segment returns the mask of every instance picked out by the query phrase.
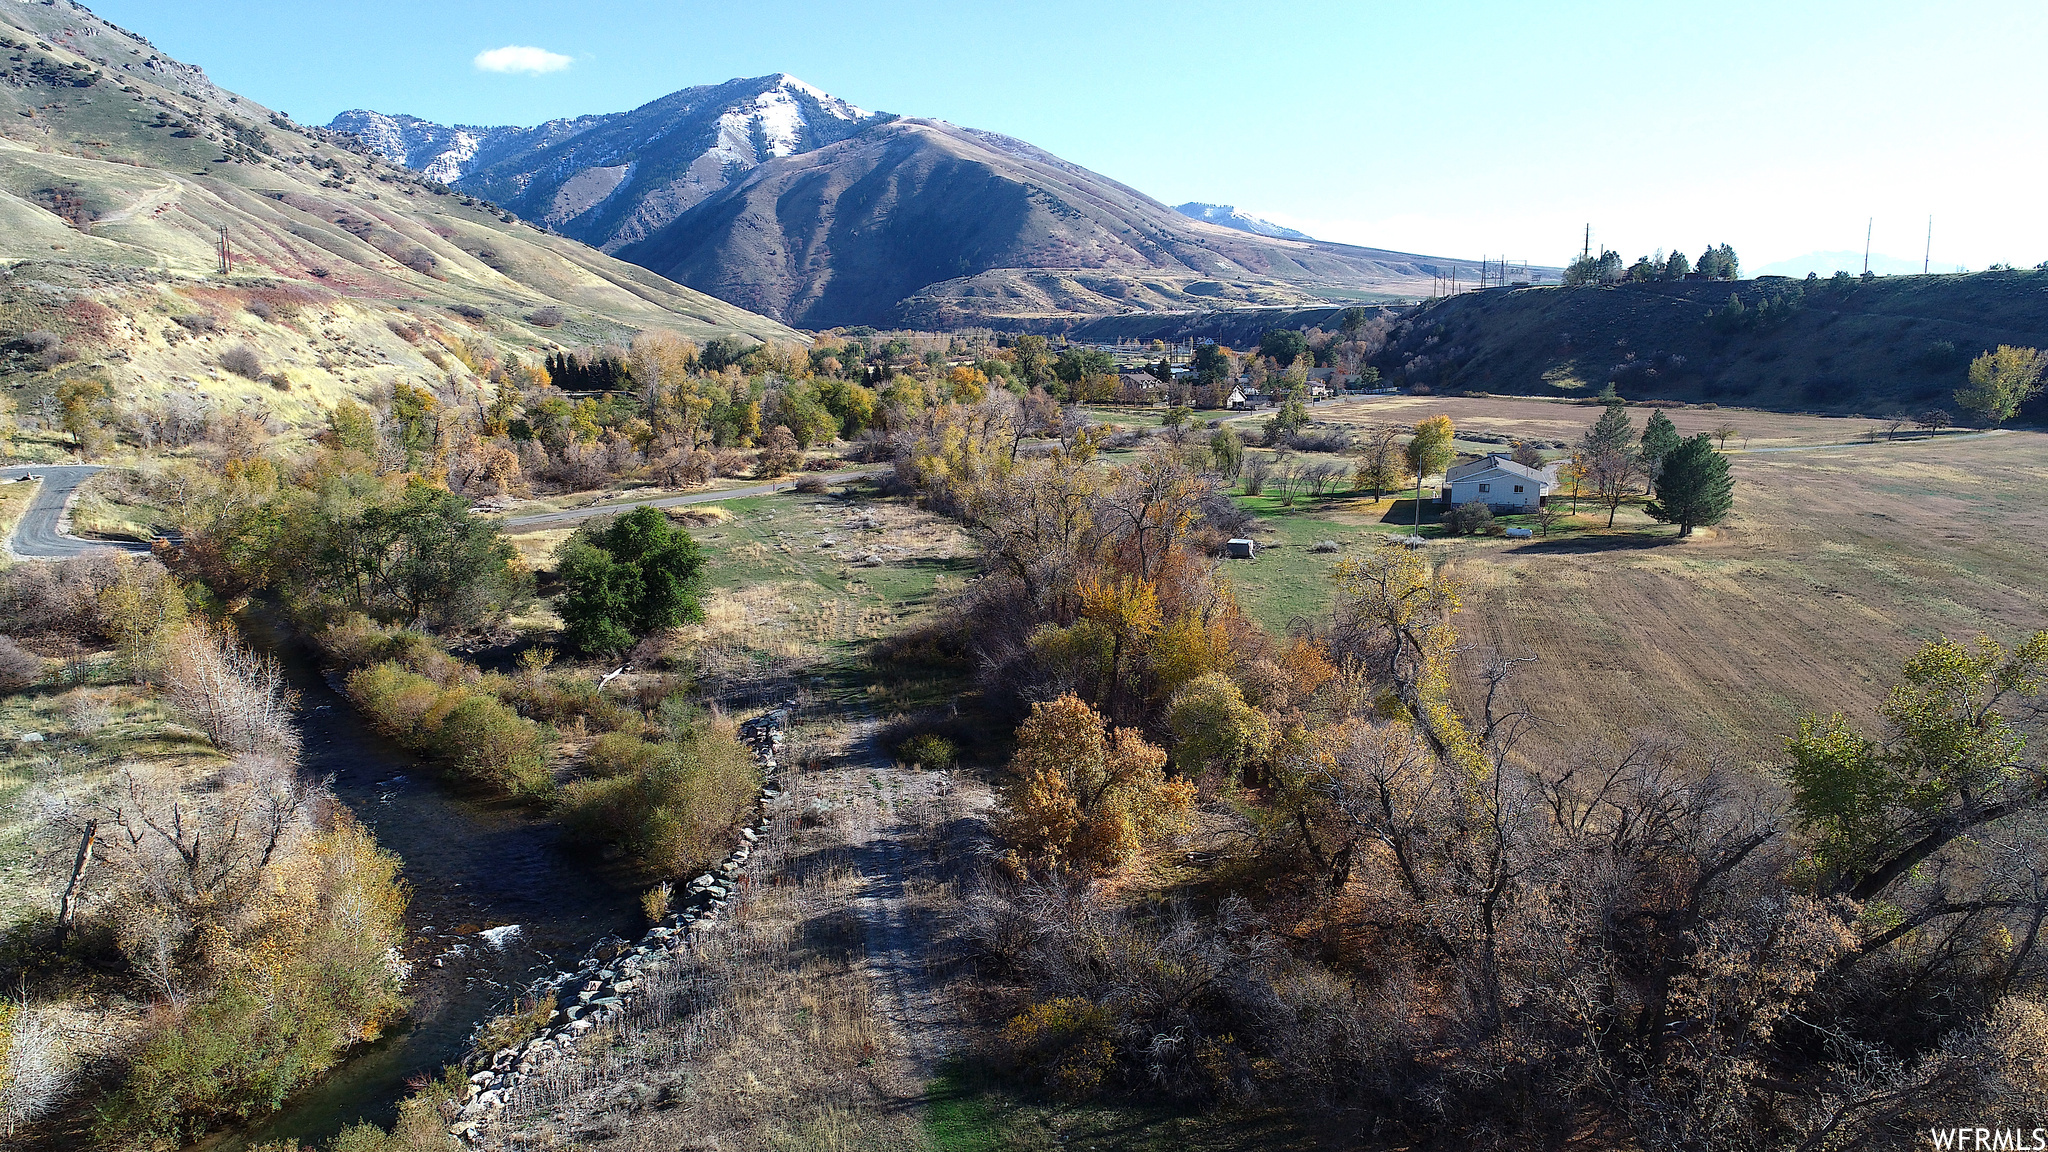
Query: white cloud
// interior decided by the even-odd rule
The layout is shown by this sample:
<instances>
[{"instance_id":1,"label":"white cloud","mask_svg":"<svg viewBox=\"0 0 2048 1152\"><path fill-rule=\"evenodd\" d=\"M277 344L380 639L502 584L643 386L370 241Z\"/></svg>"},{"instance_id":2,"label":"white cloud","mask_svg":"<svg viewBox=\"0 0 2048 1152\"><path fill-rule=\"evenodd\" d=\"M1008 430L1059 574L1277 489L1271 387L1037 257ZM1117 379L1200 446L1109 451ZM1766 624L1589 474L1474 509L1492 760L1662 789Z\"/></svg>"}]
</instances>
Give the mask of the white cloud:
<instances>
[{"instance_id":1,"label":"white cloud","mask_svg":"<svg viewBox=\"0 0 2048 1152\"><path fill-rule=\"evenodd\" d=\"M564 70L573 62L571 57L528 46L506 46L479 53L474 59L475 68L483 71L503 73L520 72L538 74Z\"/></svg>"}]
</instances>

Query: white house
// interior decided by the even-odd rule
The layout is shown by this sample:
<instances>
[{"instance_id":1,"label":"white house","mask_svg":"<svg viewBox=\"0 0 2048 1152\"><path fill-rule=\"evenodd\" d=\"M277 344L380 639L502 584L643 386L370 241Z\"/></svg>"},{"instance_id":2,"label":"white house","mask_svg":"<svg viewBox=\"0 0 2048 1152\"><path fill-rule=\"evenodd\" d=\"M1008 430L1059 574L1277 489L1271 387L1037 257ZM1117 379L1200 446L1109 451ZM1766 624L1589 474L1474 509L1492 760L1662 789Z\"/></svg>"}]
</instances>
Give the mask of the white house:
<instances>
[{"instance_id":1,"label":"white house","mask_svg":"<svg viewBox=\"0 0 2048 1152\"><path fill-rule=\"evenodd\" d=\"M1453 507L1474 502L1485 504L1497 512L1530 512L1540 506L1557 486L1557 464L1534 468L1515 462L1506 454L1492 453L1482 458L1452 467L1447 473L1441 496L1442 504Z\"/></svg>"}]
</instances>

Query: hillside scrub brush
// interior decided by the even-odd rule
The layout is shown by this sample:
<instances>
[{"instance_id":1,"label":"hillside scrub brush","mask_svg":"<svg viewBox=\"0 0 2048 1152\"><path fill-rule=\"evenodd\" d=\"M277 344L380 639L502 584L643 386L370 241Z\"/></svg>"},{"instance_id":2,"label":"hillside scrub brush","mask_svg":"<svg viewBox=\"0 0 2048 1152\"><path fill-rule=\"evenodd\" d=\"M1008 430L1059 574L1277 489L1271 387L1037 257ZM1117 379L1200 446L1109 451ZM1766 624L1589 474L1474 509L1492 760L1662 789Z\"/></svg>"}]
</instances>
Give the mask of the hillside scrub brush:
<instances>
[{"instance_id":1,"label":"hillside scrub brush","mask_svg":"<svg viewBox=\"0 0 2048 1152\"><path fill-rule=\"evenodd\" d=\"M256 350L246 344L238 344L222 353L218 360L221 368L237 376L252 380L261 380L264 376L262 361Z\"/></svg>"}]
</instances>

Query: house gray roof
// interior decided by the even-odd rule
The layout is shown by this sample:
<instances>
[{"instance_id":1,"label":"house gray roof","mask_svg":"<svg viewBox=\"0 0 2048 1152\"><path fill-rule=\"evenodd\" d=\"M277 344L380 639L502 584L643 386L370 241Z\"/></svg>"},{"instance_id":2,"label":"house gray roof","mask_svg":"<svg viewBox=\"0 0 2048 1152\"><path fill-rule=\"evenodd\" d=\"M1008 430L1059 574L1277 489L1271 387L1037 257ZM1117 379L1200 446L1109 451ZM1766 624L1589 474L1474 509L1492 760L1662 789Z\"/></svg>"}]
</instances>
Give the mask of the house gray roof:
<instances>
[{"instance_id":1,"label":"house gray roof","mask_svg":"<svg viewBox=\"0 0 2048 1152\"><path fill-rule=\"evenodd\" d=\"M1546 484L1556 485L1556 474L1548 468L1534 468L1518 463L1506 454L1490 453L1485 456L1473 461L1450 468L1446 474L1446 481L1451 482L1460 481L1486 472L1497 471Z\"/></svg>"}]
</instances>

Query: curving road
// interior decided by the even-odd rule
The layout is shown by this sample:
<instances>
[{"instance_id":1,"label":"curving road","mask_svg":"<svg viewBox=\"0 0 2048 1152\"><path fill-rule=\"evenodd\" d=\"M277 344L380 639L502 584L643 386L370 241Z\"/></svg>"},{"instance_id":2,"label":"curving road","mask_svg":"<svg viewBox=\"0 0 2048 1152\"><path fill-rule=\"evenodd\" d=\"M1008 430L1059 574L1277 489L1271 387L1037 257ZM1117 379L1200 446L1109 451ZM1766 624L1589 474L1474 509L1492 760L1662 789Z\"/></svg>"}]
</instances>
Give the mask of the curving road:
<instances>
[{"instance_id":1,"label":"curving road","mask_svg":"<svg viewBox=\"0 0 2048 1152\"><path fill-rule=\"evenodd\" d=\"M102 468L94 465L35 465L0 468L0 482L41 482L41 486L7 542L7 551L16 558L37 560L66 559L100 547L135 552L148 552L148 547L139 543L82 539L69 534L68 509L77 489Z\"/></svg>"},{"instance_id":2,"label":"curving road","mask_svg":"<svg viewBox=\"0 0 2048 1152\"><path fill-rule=\"evenodd\" d=\"M594 507L508 518L500 521L501 528L511 531L526 531L573 523L627 511L640 506L664 508L766 495L794 488L797 480L785 481L666 497L622 502ZM866 468L837 472L812 474L803 478L820 480L830 483L841 483L886 472L886 468Z\"/></svg>"}]
</instances>

